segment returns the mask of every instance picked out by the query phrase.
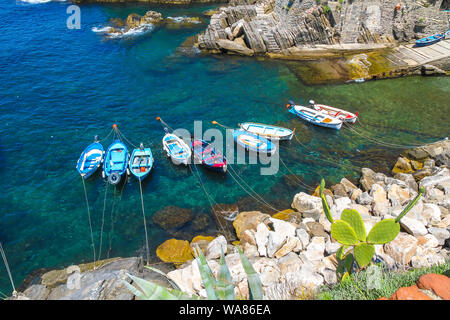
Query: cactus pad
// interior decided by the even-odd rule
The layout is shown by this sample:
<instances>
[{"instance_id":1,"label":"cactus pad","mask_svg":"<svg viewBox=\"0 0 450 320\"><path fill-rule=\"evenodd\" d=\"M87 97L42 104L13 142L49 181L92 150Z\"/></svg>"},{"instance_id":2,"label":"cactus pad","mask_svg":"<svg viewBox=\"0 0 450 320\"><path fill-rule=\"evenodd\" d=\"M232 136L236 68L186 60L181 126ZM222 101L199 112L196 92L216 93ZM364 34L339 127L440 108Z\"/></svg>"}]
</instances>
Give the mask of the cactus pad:
<instances>
[{"instance_id":1,"label":"cactus pad","mask_svg":"<svg viewBox=\"0 0 450 320\"><path fill-rule=\"evenodd\" d=\"M379 222L372 228L367 237L367 242L373 244L384 244L393 240L396 238L400 230L400 224L393 219L386 219Z\"/></svg>"},{"instance_id":2,"label":"cactus pad","mask_svg":"<svg viewBox=\"0 0 450 320\"><path fill-rule=\"evenodd\" d=\"M363 221L359 212L355 210L346 209L342 212L341 217L341 219L346 222L352 227L356 234L357 238L361 241L365 241L366 239L366 232L365 227Z\"/></svg>"},{"instance_id":3,"label":"cactus pad","mask_svg":"<svg viewBox=\"0 0 450 320\"><path fill-rule=\"evenodd\" d=\"M360 243L360 244L354 247L354 257L360 268L367 266L370 262L375 252L375 250L374 246L366 243Z\"/></svg>"},{"instance_id":4,"label":"cactus pad","mask_svg":"<svg viewBox=\"0 0 450 320\"><path fill-rule=\"evenodd\" d=\"M331 226L331 234L339 243L347 245L354 245L358 244L358 239L356 234L352 227L346 222L342 220L336 220Z\"/></svg>"}]
</instances>

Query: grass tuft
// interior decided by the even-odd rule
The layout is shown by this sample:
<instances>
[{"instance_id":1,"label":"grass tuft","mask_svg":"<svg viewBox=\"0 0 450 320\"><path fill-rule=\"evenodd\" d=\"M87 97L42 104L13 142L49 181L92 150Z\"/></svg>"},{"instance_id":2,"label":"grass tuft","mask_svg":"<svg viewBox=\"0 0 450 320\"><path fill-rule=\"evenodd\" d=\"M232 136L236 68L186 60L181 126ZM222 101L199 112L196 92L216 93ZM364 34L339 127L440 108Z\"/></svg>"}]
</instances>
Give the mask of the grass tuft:
<instances>
[{"instance_id":1,"label":"grass tuft","mask_svg":"<svg viewBox=\"0 0 450 320\"><path fill-rule=\"evenodd\" d=\"M351 279L332 286L333 287L324 286L317 295L317 299L322 300L375 300L384 296L389 298L395 291L401 287L410 286L414 285L421 276L428 273L444 274L448 274L450 269L450 258L444 264L426 268L420 268L407 271L390 271L381 266L373 266L351 275Z\"/></svg>"}]
</instances>

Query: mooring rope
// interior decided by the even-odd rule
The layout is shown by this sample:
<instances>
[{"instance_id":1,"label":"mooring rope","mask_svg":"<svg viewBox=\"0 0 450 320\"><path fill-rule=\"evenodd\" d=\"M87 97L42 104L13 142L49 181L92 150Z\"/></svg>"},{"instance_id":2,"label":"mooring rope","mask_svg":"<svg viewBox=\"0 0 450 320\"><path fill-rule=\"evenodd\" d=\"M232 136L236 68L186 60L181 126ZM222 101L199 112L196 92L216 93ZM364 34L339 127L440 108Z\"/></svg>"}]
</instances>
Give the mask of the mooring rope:
<instances>
[{"instance_id":1,"label":"mooring rope","mask_svg":"<svg viewBox=\"0 0 450 320\"><path fill-rule=\"evenodd\" d=\"M325 162L327 162L331 164L333 164L338 167L342 167L347 169L350 170L361 171L361 168L351 164L346 164L332 160L333 159L327 159L322 157L322 158L316 155L309 153L308 155ZM311 149L302 143L296 135L295 133L294 136L299 145L308 150L312 150Z\"/></svg>"},{"instance_id":2,"label":"mooring rope","mask_svg":"<svg viewBox=\"0 0 450 320\"><path fill-rule=\"evenodd\" d=\"M119 129L117 129L119 136L122 138L135 148L137 149L138 147L131 142Z\"/></svg>"},{"instance_id":3,"label":"mooring rope","mask_svg":"<svg viewBox=\"0 0 450 320\"><path fill-rule=\"evenodd\" d=\"M163 119L159 117L157 117L156 120L161 122L162 124L173 132L175 130L169 126L164 120L163 122Z\"/></svg>"},{"instance_id":4,"label":"mooring rope","mask_svg":"<svg viewBox=\"0 0 450 320\"><path fill-rule=\"evenodd\" d=\"M293 171L289 169L283 160L279 157L280 160L283 165L292 175L299 183L301 185L306 188L307 188L307 190L311 191L315 190L315 188L307 184L297 177L297 176Z\"/></svg>"},{"instance_id":5,"label":"mooring rope","mask_svg":"<svg viewBox=\"0 0 450 320\"><path fill-rule=\"evenodd\" d=\"M229 165L227 160L227 167L231 169L234 172L229 171L230 175L237 184L248 194L254 199L258 202L271 209L277 212L282 211L275 208L265 201L263 197L261 196L241 177L239 175L230 164ZM234 176L233 173L242 181L242 183L246 185L256 196L260 198L260 199L257 198L244 188Z\"/></svg>"},{"instance_id":6,"label":"mooring rope","mask_svg":"<svg viewBox=\"0 0 450 320\"><path fill-rule=\"evenodd\" d=\"M0 242L0 252L3 260L9 277L13 290L13 296L16 296L17 294L13 279L11 273L8 262L6 256L5 252L4 252L2 244Z\"/></svg>"},{"instance_id":7,"label":"mooring rope","mask_svg":"<svg viewBox=\"0 0 450 320\"><path fill-rule=\"evenodd\" d=\"M219 218L217 213L214 208L214 204L218 206L222 211L224 211L216 201L210 196L205 187L197 168L196 169L195 164L189 164L188 166L194 176L194 173L191 166L193 166L196 171L196 177L197 177L202 188L206 196L208 201L210 204L211 210L216 217L216 220L219 225L219 227L222 231L222 233L226 236L227 232L225 228L222 224Z\"/></svg>"},{"instance_id":8,"label":"mooring rope","mask_svg":"<svg viewBox=\"0 0 450 320\"><path fill-rule=\"evenodd\" d=\"M95 265L96 257L95 246L94 241L92 225L91 219L90 208L88 200L86 188L84 179L85 178L81 177L83 184L84 192L86 203L87 208L89 225L91 238L91 242L93 253L93 259Z\"/></svg>"},{"instance_id":9,"label":"mooring rope","mask_svg":"<svg viewBox=\"0 0 450 320\"><path fill-rule=\"evenodd\" d=\"M104 205L102 215L102 223L101 227L100 236L99 253L97 262L100 261L101 255L102 244L103 234L104 222L104 218L106 206L106 198L109 184L107 181L106 184L104 199ZM94 260L94 269L96 265Z\"/></svg>"},{"instance_id":10,"label":"mooring rope","mask_svg":"<svg viewBox=\"0 0 450 320\"><path fill-rule=\"evenodd\" d=\"M360 131L364 130L362 131L370 132L370 130L371 129L367 128L367 125L363 125L358 117L355 124L352 125L352 128L356 130L354 131L358 131L356 128L360 129ZM411 148L423 147L424 146L434 143L433 141L432 143L420 144L414 144L414 143L409 145L395 144L395 145L399 146L403 146ZM350 126L350 124L346 124L346 126ZM408 132L408 130L401 130L404 131ZM382 143L384 142L383 140Z\"/></svg>"},{"instance_id":11,"label":"mooring rope","mask_svg":"<svg viewBox=\"0 0 450 320\"><path fill-rule=\"evenodd\" d=\"M352 126L344 122L345 127L347 128L354 133L376 144L381 145L386 147L402 149L408 149L418 147L420 146L407 145L403 145L385 142L368 136L358 131L354 128L350 127ZM419 145L422 146L424 145Z\"/></svg>"},{"instance_id":12,"label":"mooring rope","mask_svg":"<svg viewBox=\"0 0 450 320\"><path fill-rule=\"evenodd\" d=\"M149 248L148 235L146 221L144 205L142 188L141 179L139 179L140 193L141 198L141 202L143 218L145 234L146 243L147 261L147 265L150 261L150 253Z\"/></svg>"},{"instance_id":13,"label":"mooring rope","mask_svg":"<svg viewBox=\"0 0 450 320\"><path fill-rule=\"evenodd\" d=\"M0 295L4 296L2 297L0 297L2 300L6 300L4 299L9 298L7 295L0 291Z\"/></svg>"},{"instance_id":14,"label":"mooring rope","mask_svg":"<svg viewBox=\"0 0 450 320\"><path fill-rule=\"evenodd\" d=\"M104 138L98 141L101 142L102 142L109 138L109 137L111 134L112 132L113 134L114 129L111 129L107 136Z\"/></svg>"}]
</instances>

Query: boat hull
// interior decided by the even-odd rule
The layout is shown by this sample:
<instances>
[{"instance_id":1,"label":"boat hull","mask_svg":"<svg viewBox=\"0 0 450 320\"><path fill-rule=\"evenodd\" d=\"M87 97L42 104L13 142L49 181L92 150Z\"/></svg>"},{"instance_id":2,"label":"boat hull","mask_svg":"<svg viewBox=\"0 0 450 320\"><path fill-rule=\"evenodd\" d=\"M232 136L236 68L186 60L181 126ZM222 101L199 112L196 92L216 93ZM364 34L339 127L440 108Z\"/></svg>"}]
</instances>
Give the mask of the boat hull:
<instances>
[{"instance_id":1,"label":"boat hull","mask_svg":"<svg viewBox=\"0 0 450 320\"><path fill-rule=\"evenodd\" d=\"M174 134L168 133L163 138L163 147L167 155L176 166L181 164L188 165L190 162L191 154L191 150L189 146L181 139Z\"/></svg>"},{"instance_id":2,"label":"boat hull","mask_svg":"<svg viewBox=\"0 0 450 320\"><path fill-rule=\"evenodd\" d=\"M199 162L206 168L209 170L221 173L226 173L227 169L226 161L221 153L216 151L213 145L203 140L197 139L192 142L192 147L194 158Z\"/></svg>"},{"instance_id":3,"label":"boat hull","mask_svg":"<svg viewBox=\"0 0 450 320\"><path fill-rule=\"evenodd\" d=\"M103 159L105 152L103 147L99 142L95 142L86 147L80 156L76 166L77 170L84 179L87 179L94 174L103 163Z\"/></svg>"},{"instance_id":4,"label":"boat hull","mask_svg":"<svg viewBox=\"0 0 450 320\"><path fill-rule=\"evenodd\" d=\"M276 150L276 146L269 140L265 138L246 131L241 129L233 130L233 136L236 143L247 150L259 153L265 153L269 155L273 155Z\"/></svg>"},{"instance_id":5,"label":"boat hull","mask_svg":"<svg viewBox=\"0 0 450 320\"><path fill-rule=\"evenodd\" d=\"M123 176L127 171L130 156L127 148L120 140L116 140L109 146L107 150L105 155L105 159L103 167L103 175L107 178L108 182L114 185L118 184L121 180Z\"/></svg>"},{"instance_id":6,"label":"boat hull","mask_svg":"<svg viewBox=\"0 0 450 320\"><path fill-rule=\"evenodd\" d=\"M289 129L277 126L267 125L258 123L248 122L249 123L244 123L240 125L241 129L259 136L266 138L266 139L283 141L284 140L291 140L295 131Z\"/></svg>"},{"instance_id":7,"label":"boat hull","mask_svg":"<svg viewBox=\"0 0 450 320\"><path fill-rule=\"evenodd\" d=\"M130 158L129 167L131 174L139 180L145 179L150 173L153 167L154 159L150 148L146 148L144 149L134 149Z\"/></svg>"},{"instance_id":8,"label":"boat hull","mask_svg":"<svg viewBox=\"0 0 450 320\"><path fill-rule=\"evenodd\" d=\"M326 115L325 115L318 111L306 107L294 105L289 105L289 111L304 120L315 125L336 130L340 130L342 126L343 122L336 118ZM327 119L330 122L326 122Z\"/></svg>"},{"instance_id":9,"label":"boat hull","mask_svg":"<svg viewBox=\"0 0 450 320\"><path fill-rule=\"evenodd\" d=\"M329 106L326 105L316 104L315 103L314 108L315 110L320 111L326 113L330 116L334 117L344 122L351 123L353 123L352 124L356 122L358 116L357 115L347 111Z\"/></svg>"},{"instance_id":10,"label":"boat hull","mask_svg":"<svg viewBox=\"0 0 450 320\"><path fill-rule=\"evenodd\" d=\"M415 42L415 47L422 47L430 45L436 43L440 41L444 38L444 35L442 34L437 34L424 38L420 39Z\"/></svg>"}]
</instances>

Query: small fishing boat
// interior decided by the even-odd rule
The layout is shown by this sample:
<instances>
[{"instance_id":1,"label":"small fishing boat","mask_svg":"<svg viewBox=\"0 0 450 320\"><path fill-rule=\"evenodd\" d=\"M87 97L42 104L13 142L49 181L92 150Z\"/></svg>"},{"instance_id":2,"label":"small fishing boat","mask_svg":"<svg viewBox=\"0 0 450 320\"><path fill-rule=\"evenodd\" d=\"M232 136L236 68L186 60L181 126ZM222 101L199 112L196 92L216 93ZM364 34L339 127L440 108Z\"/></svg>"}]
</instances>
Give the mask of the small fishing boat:
<instances>
[{"instance_id":1,"label":"small fishing boat","mask_svg":"<svg viewBox=\"0 0 450 320\"><path fill-rule=\"evenodd\" d=\"M250 122L245 122L247 123L239 124L240 128L248 132L273 140L291 140L295 130L296 129L292 130L285 128L277 126L263 124Z\"/></svg>"},{"instance_id":2,"label":"small fishing boat","mask_svg":"<svg viewBox=\"0 0 450 320\"><path fill-rule=\"evenodd\" d=\"M80 156L76 166L77 170L84 179L89 178L101 165L103 161L103 157L105 152L103 146L98 142L98 138L99 137L95 136L94 142L87 147L85 149Z\"/></svg>"},{"instance_id":3,"label":"small fishing boat","mask_svg":"<svg viewBox=\"0 0 450 320\"><path fill-rule=\"evenodd\" d=\"M109 183L116 185L120 182L122 177L127 171L128 164L130 156L127 147L119 140L115 140L108 148L105 155L105 159L103 167L103 177L106 177Z\"/></svg>"},{"instance_id":4,"label":"small fishing boat","mask_svg":"<svg viewBox=\"0 0 450 320\"><path fill-rule=\"evenodd\" d=\"M188 165L190 161L191 155L191 150L189 146L181 139L177 136L171 133L169 133L167 128L165 128L166 135L164 136L162 141L163 143L163 147L166 152L168 157L170 157L173 163L177 165L181 164Z\"/></svg>"},{"instance_id":5,"label":"small fishing boat","mask_svg":"<svg viewBox=\"0 0 450 320\"><path fill-rule=\"evenodd\" d=\"M149 174L153 166L154 160L152 153L150 148L144 148L144 145L141 143L139 148L134 149L132 153L130 158L129 167L131 174L135 176L138 180L142 180L146 178Z\"/></svg>"},{"instance_id":6,"label":"small fishing boat","mask_svg":"<svg viewBox=\"0 0 450 320\"><path fill-rule=\"evenodd\" d=\"M352 113L344 110L329 106L320 104L315 104L313 100L312 101L311 99L310 104L314 109L318 111L322 111L322 113L325 113L344 122L355 123L357 119L358 115L358 112L355 114Z\"/></svg>"},{"instance_id":7,"label":"small fishing boat","mask_svg":"<svg viewBox=\"0 0 450 320\"><path fill-rule=\"evenodd\" d=\"M276 150L276 145L269 140L265 138L244 130L240 129L234 129L233 132L233 137L237 144L243 147L247 150L262 153L274 154Z\"/></svg>"},{"instance_id":8,"label":"small fishing boat","mask_svg":"<svg viewBox=\"0 0 450 320\"><path fill-rule=\"evenodd\" d=\"M207 168L214 171L225 173L227 169L226 161L224 157L220 152L216 151L215 147L211 144L203 140L199 139L194 139L192 143L193 153L196 160L200 162Z\"/></svg>"},{"instance_id":9,"label":"small fishing boat","mask_svg":"<svg viewBox=\"0 0 450 320\"><path fill-rule=\"evenodd\" d=\"M306 121L316 125L328 128L339 130L344 122L334 117L328 115L316 110L306 107L300 105L296 105L292 103L289 103L285 106L290 109L288 111L294 114Z\"/></svg>"},{"instance_id":10,"label":"small fishing boat","mask_svg":"<svg viewBox=\"0 0 450 320\"><path fill-rule=\"evenodd\" d=\"M421 47L429 45L436 43L440 41L444 38L444 35L442 34L437 34L430 36L429 36L415 41L415 47Z\"/></svg>"}]
</instances>

